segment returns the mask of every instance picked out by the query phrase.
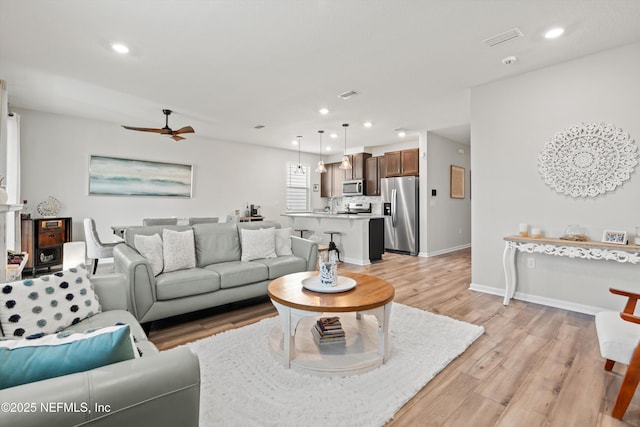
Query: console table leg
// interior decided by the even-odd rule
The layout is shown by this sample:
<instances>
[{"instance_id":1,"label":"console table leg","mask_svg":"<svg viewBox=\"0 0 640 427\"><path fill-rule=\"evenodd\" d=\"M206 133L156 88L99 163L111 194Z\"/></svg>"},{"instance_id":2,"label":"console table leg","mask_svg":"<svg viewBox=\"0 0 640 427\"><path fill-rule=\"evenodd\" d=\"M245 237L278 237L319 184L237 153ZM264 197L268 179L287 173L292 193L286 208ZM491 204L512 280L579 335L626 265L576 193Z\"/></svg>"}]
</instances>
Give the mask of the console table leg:
<instances>
[{"instance_id":1,"label":"console table leg","mask_svg":"<svg viewBox=\"0 0 640 427\"><path fill-rule=\"evenodd\" d=\"M505 274L505 295L503 303L505 305L509 304L510 299L512 299L515 292L516 284L516 270L515 261L516 249L509 243L511 242L506 242L504 251L503 256L503 266Z\"/></svg>"}]
</instances>

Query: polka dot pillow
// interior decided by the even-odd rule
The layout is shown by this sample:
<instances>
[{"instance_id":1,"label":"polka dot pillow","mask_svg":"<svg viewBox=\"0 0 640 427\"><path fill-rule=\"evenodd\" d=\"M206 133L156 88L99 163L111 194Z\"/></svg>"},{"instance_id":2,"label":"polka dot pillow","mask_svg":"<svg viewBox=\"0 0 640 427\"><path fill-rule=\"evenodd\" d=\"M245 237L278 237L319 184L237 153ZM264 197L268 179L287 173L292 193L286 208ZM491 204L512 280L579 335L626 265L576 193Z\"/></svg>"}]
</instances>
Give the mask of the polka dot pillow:
<instances>
[{"instance_id":1,"label":"polka dot pillow","mask_svg":"<svg viewBox=\"0 0 640 427\"><path fill-rule=\"evenodd\" d=\"M89 279L89 273L83 264L75 268L49 275L4 284L0 284L0 326L5 337L10 338L24 338L39 334L57 333L67 327L95 314L100 312L100 305Z\"/></svg>"}]
</instances>

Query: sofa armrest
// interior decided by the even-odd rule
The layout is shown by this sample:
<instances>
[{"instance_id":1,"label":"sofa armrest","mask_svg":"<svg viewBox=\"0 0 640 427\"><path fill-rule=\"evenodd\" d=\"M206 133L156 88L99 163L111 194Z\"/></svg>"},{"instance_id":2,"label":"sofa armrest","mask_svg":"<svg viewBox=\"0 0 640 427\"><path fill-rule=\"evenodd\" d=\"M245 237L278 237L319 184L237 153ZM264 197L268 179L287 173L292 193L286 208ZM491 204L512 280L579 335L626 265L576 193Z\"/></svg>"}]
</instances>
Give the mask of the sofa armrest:
<instances>
[{"instance_id":1,"label":"sofa armrest","mask_svg":"<svg viewBox=\"0 0 640 427\"><path fill-rule=\"evenodd\" d=\"M151 356L121 362L87 371L0 390L0 403L10 409L15 407L16 411L3 411L0 415L1 425L22 426L45 425L49 427L84 425L115 425L198 426L199 415L200 373L198 357L189 348L183 347L158 353Z\"/></svg>"},{"instance_id":2,"label":"sofa armrest","mask_svg":"<svg viewBox=\"0 0 640 427\"><path fill-rule=\"evenodd\" d=\"M107 275L93 275L90 279L96 293L99 299L102 311L121 310L129 310L128 291L128 287L126 283L124 275L120 274L109 274Z\"/></svg>"},{"instance_id":3,"label":"sofa armrest","mask_svg":"<svg viewBox=\"0 0 640 427\"><path fill-rule=\"evenodd\" d=\"M307 263L307 270L311 271L316 269L318 253L317 255L317 242L302 238L294 236L291 236L292 251L294 255L305 259Z\"/></svg>"},{"instance_id":4,"label":"sofa armrest","mask_svg":"<svg viewBox=\"0 0 640 427\"><path fill-rule=\"evenodd\" d=\"M147 260L138 252L126 244L114 246L113 255L115 272L124 276L127 288L129 309L139 321L156 301L155 280L151 267Z\"/></svg>"}]
</instances>

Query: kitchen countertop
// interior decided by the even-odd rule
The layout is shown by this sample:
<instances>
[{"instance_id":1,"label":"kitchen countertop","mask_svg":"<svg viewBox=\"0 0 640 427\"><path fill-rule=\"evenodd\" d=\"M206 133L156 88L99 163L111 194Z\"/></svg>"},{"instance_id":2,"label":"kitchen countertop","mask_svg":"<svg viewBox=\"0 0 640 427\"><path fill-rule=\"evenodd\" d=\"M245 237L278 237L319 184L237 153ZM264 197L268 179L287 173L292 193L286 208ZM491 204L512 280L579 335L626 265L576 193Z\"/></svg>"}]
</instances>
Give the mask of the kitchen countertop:
<instances>
[{"instance_id":1,"label":"kitchen countertop","mask_svg":"<svg viewBox=\"0 0 640 427\"><path fill-rule=\"evenodd\" d=\"M303 213L286 213L281 215L291 217L314 218L341 219L347 219L351 220L358 219L363 219L381 218L385 217L382 215L367 213L349 214L323 213L318 213L307 212Z\"/></svg>"}]
</instances>

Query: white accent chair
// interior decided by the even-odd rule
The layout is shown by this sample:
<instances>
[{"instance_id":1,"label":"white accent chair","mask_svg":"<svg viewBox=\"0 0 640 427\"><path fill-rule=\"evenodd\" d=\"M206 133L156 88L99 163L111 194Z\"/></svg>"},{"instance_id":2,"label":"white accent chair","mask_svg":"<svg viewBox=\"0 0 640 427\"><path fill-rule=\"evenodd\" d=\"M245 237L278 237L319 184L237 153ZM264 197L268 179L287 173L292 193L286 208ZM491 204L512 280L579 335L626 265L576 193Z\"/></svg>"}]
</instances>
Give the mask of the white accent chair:
<instances>
[{"instance_id":1,"label":"white accent chair","mask_svg":"<svg viewBox=\"0 0 640 427\"><path fill-rule=\"evenodd\" d=\"M87 248L87 257L93 260L92 262L93 266L92 271L92 275L96 272L99 258L113 258L113 248L119 243L102 243L98 235L93 218L85 218L83 222L84 225L85 237Z\"/></svg>"},{"instance_id":2,"label":"white accent chair","mask_svg":"<svg viewBox=\"0 0 640 427\"><path fill-rule=\"evenodd\" d=\"M176 218L144 218L143 221L143 226L162 225L177 225L178 219Z\"/></svg>"},{"instance_id":3,"label":"white accent chair","mask_svg":"<svg viewBox=\"0 0 640 427\"><path fill-rule=\"evenodd\" d=\"M68 270L71 268L77 267L80 264L86 264L86 243L83 241L72 241L70 242L65 242L63 245L63 270Z\"/></svg>"},{"instance_id":4,"label":"white accent chair","mask_svg":"<svg viewBox=\"0 0 640 427\"><path fill-rule=\"evenodd\" d=\"M595 321L601 356L606 359L604 370L611 371L616 361L628 366L612 412L612 417L622 419L640 381L640 323L640 317L634 315L637 302L640 298L640 294L613 289L609 289L611 293L627 297L628 299L623 312L605 311L596 314Z\"/></svg>"}]
</instances>

